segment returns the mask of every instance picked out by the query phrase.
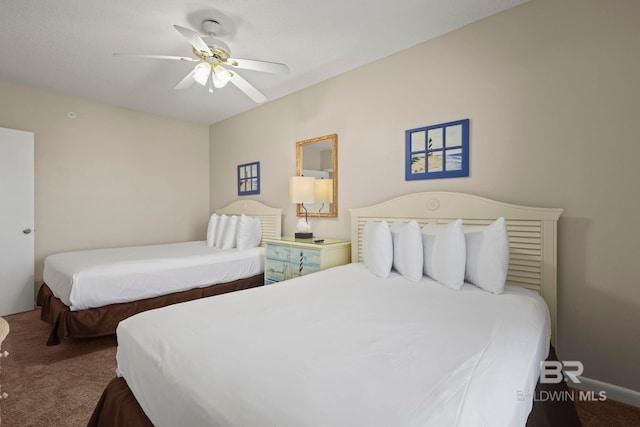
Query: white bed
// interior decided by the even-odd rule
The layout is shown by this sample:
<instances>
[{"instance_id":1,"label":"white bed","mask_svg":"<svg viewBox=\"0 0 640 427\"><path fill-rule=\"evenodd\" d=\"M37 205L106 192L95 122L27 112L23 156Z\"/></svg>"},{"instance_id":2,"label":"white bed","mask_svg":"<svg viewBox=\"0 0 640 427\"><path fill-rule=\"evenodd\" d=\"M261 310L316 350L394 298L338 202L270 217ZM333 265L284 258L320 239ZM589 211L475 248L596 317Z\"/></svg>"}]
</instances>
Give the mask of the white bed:
<instances>
[{"instance_id":1,"label":"white bed","mask_svg":"<svg viewBox=\"0 0 640 427\"><path fill-rule=\"evenodd\" d=\"M66 252L52 255L45 259L44 280L55 295L73 311L100 307L112 304L124 303L204 286L208 286L254 276L264 272L264 247L258 247L240 251L233 249L225 250L207 246L206 241L195 241L170 244Z\"/></svg>"},{"instance_id":2,"label":"white bed","mask_svg":"<svg viewBox=\"0 0 640 427\"><path fill-rule=\"evenodd\" d=\"M206 241L194 241L170 244L77 251L52 254L45 259L43 277L45 282L38 295L38 302L42 307L41 319L53 324L53 329L47 344L55 345L64 337L82 338L115 333L116 324L124 318L139 312L164 305L259 285L263 284L264 260L264 250L263 246L247 249L222 249L207 246ZM281 237L281 209L272 208L254 200L239 200L215 212L220 215L244 215L259 218L262 231L262 238Z\"/></svg>"},{"instance_id":3,"label":"white bed","mask_svg":"<svg viewBox=\"0 0 640 427\"><path fill-rule=\"evenodd\" d=\"M352 209L352 260L361 261L363 225L369 220L407 221L444 223L460 217L467 223L487 224L499 216L506 217L511 253L507 283L503 295L494 295L466 283L458 293L426 277L415 283L395 273L385 279L374 276L360 263L349 264L274 285L163 308L131 317L118 326L118 371L149 420L157 426L169 425L282 426L333 425L524 426L531 410L540 364L547 356L555 331L556 245L556 222L562 210L521 207L457 193L416 193L367 208Z\"/></svg>"},{"instance_id":4,"label":"white bed","mask_svg":"<svg viewBox=\"0 0 640 427\"><path fill-rule=\"evenodd\" d=\"M549 317L546 304L536 292L510 286L499 298L469 284L456 293L425 277L416 284L395 273L385 280L374 276L361 264L351 264L270 286L167 307L127 319L118 326L118 369L154 426L197 425L243 426L456 426L524 426L533 401L518 400L518 391L533 396L541 362L547 357L550 335Z\"/></svg>"}]
</instances>

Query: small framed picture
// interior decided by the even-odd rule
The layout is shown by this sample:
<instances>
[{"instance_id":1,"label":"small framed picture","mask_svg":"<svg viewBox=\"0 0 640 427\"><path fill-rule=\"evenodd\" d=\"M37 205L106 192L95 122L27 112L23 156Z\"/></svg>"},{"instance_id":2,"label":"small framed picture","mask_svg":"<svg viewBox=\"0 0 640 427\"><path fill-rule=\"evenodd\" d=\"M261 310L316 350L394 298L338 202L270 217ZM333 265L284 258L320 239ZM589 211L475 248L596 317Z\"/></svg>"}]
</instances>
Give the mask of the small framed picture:
<instances>
[{"instance_id":1,"label":"small framed picture","mask_svg":"<svg viewBox=\"0 0 640 427\"><path fill-rule=\"evenodd\" d=\"M405 147L406 151L405 162L405 180L415 180L460 177L469 177L469 119L462 120L407 130L405 134Z\"/></svg>"},{"instance_id":2,"label":"small framed picture","mask_svg":"<svg viewBox=\"0 0 640 427\"><path fill-rule=\"evenodd\" d=\"M253 195L260 194L260 162L254 162L245 164L238 165L237 169L238 183L238 195Z\"/></svg>"}]
</instances>

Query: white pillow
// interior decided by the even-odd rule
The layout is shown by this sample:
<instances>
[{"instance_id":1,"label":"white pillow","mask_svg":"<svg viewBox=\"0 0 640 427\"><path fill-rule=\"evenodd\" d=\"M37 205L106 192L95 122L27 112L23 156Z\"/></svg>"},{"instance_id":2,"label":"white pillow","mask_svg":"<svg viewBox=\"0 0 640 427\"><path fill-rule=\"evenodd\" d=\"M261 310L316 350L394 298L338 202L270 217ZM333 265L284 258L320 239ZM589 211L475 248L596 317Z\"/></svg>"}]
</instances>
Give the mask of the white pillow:
<instances>
[{"instance_id":1,"label":"white pillow","mask_svg":"<svg viewBox=\"0 0 640 427\"><path fill-rule=\"evenodd\" d=\"M237 241L236 246L238 250L250 249L259 246L262 237L261 232L261 226L260 219L246 216L247 215L242 214L239 219L237 227Z\"/></svg>"},{"instance_id":2,"label":"white pillow","mask_svg":"<svg viewBox=\"0 0 640 427\"><path fill-rule=\"evenodd\" d=\"M207 246L214 246L216 229L217 228L218 220L219 216L215 213L211 215L208 225L207 232Z\"/></svg>"},{"instance_id":3,"label":"white pillow","mask_svg":"<svg viewBox=\"0 0 640 427\"><path fill-rule=\"evenodd\" d=\"M220 248L223 249L231 249L235 247L236 243L236 239L238 218L236 215L232 215L228 220L225 229Z\"/></svg>"},{"instance_id":4,"label":"white pillow","mask_svg":"<svg viewBox=\"0 0 640 427\"><path fill-rule=\"evenodd\" d=\"M504 291L509 262L509 241L504 217L500 217L490 225L483 227L465 227L464 231L467 251L465 280L491 293L500 294Z\"/></svg>"},{"instance_id":5,"label":"white pillow","mask_svg":"<svg viewBox=\"0 0 640 427\"><path fill-rule=\"evenodd\" d=\"M399 222L394 222L390 227L393 243L393 268L397 270L401 275L409 280L418 281L422 278L423 272L423 248L420 227L416 221L413 220L407 223Z\"/></svg>"},{"instance_id":6,"label":"white pillow","mask_svg":"<svg viewBox=\"0 0 640 427\"><path fill-rule=\"evenodd\" d=\"M214 241L214 246L221 249L224 235L226 230L229 217L223 214L223 215L219 216L218 219L215 236Z\"/></svg>"},{"instance_id":7,"label":"white pillow","mask_svg":"<svg viewBox=\"0 0 640 427\"><path fill-rule=\"evenodd\" d=\"M466 257L465 242L465 238L462 226L462 220L459 219L448 224L444 225L426 224L422 230L422 239L424 259L424 273L428 276L445 286L455 290L461 289L465 278L465 261Z\"/></svg>"},{"instance_id":8,"label":"white pillow","mask_svg":"<svg viewBox=\"0 0 640 427\"><path fill-rule=\"evenodd\" d=\"M378 222L372 221L368 221L365 225L363 232L362 253L365 266L374 274L379 277L385 278L389 276L391 270L393 259L393 242L389 226L386 221Z\"/></svg>"}]
</instances>

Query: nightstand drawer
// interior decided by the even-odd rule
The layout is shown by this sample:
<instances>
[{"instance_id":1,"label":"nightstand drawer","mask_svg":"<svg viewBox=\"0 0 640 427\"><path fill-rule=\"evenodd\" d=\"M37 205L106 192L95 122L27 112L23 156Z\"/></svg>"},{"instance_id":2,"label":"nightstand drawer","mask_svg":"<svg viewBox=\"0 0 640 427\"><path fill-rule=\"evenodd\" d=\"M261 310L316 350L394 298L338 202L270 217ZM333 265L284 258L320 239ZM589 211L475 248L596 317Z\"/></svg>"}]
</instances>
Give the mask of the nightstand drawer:
<instances>
[{"instance_id":1,"label":"nightstand drawer","mask_svg":"<svg viewBox=\"0 0 640 427\"><path fill-rule=\"evenodd\" d=\"M268 243L266 247L266 260L283 261L307 265L316 265L319 269L321 258L320 250L314 250L312 249L278 245Z\"/></svg>"},{"instance_id":2,"label":"nightstand drawer","mask_svg":"<svg viewBox=\"0 0 640 427\"><path fill-rule=\"evenodd\" d=\"M321 255L319 250L273 244L267 243L266 252L265 275L265 280L275 282L319 271L320 267Z\"/></svg>"},{"instance_id":3,"label":"nightstand drawer","mask_svg":"<svg viewBox=\"0 0 640 427\"><path fill-rule=\"evenodd\" d=\"M332 241L322 244L316 244L299 241L289 238L265 240L266 245L265 276L265 284L270 284L313 273L334 266L350 262L350 241Z\"/></svg>"}]
</instances>

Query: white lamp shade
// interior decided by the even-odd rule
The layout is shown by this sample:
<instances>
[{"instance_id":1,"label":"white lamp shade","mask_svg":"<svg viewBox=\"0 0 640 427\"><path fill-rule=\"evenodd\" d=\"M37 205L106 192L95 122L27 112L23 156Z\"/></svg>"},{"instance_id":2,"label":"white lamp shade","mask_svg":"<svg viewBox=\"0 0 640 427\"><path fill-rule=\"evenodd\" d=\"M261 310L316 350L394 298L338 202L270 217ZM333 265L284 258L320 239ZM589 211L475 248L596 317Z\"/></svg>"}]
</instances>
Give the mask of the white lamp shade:
<instances>
[{"instance_id":1,"label":"white lamp shade","mask_svg":"<svg viewBox=\"0 0 640 427\"><path fill-rule=\"evenodd\" d=\"M196 66L194 70L195 72L193 76L194 80L198 83L203 86L206 84L208 79L211 72L211 67L209 63L205 62L201 62Z\"/></svg>"},{"instance_id":2,"label":"white lamp shade","mask_svg":"<svg viewBox=\"0 0 640 427\"><path fill-rule=\"evenodd\" d=\"M333 203L333 179L315 179L315 203Z\"/></svg>"},{"instance_id":3,"label":"white lamp shade","mask_svg":"<svg viewBox=\"0 0 640 427\"><path fill-rule=\"evenodd\" d=\"M314 203L315 199L315 177L295 176L290 179L290 203Z\"/></svg>"},{"instance_id":4,"label":"white lamp shade","mask_svg":"<svg viewBox=\"0 0 640 427\"><path fill-rule=\"evenodd\" d=\"M212 70L213 74L212 76L213 80L213 83L216 88L220 88L225 87L230 80L231 76L230 72L223 67L219 65L215 65Z\"/></svg>"}]
</instances>

